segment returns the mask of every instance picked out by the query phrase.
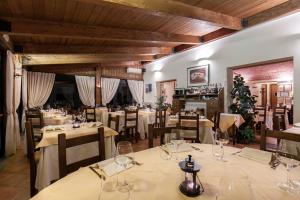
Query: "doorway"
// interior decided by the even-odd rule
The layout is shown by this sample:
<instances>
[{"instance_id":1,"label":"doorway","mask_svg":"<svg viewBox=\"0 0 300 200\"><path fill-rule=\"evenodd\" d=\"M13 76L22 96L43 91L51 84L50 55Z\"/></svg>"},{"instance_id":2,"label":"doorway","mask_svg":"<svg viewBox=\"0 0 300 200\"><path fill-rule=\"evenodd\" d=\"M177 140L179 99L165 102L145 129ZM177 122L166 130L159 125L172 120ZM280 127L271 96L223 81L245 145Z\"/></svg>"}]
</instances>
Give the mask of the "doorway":
<instances>
[{"instance_id":1,"label":"doorway","mask_svg":"<svg viewBox=\"0 0 300 200\"><path fill-rule=\"evenodd\" d=\"M249 87L252 95L257 95L256 101L257 100L256 106L268 107L271 108L279 106L285 106L288 108L292 108L293 102L293 73L294 75L293 66L293 58L286 58L277 60L269 61L230 68L228 71L228 77L232 79L228 79L228 92L230 92L232 88L232 80L235 75L239 74L243 77L245 82Z\"/></svg>"},{"instance_id":2,"label":"doorway","mask_svg":"<svg viewBox=\"0 0 300 200\"><path fill-rule=\"evenodd\" d=\"M169 80L157 82L157 94L159 94L159 96L165 96L166 98L165 103L173 105L172 104L173 100L173 96L175 92L176 82L176 81L174 78L173 80Z\"/></svg>"}]
</instances>

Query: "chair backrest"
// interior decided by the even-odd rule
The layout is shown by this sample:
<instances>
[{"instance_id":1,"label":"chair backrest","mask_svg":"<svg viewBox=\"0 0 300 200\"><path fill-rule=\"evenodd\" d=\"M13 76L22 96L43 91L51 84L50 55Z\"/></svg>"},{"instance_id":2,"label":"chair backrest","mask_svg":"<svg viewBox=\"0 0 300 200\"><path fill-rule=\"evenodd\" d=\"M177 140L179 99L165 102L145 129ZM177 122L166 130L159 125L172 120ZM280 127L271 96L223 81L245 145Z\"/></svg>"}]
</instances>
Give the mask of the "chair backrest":
<instances>
[{"instance_id":1,"label":"chair backrest","mask_svg":"<svg viewBox=\"0 0 300 200\"><path fill-rule=\"evenodd\" d=\"M85 108L84 109L85 113L87 122L96 122L96 111L95 107L87 107Z\"/></svg>"},{"instance_id":2,"label":"chair backrest","mask_svg":"<svg viewBox=\"0 0 300 200\"><path fill-rule=\"evenodd\" d=\"M273 151L267 148L266 138L269 137L275 138L279 140L285 140L297 142L300 142L300 134L291 133L279 131L274 130L270 130L266 129L264 123L261 127L261 140L260 149L266 151L271 151L271 152ZM294 155L287 155L290 157L299 160L300 158ZM298 153L300 153L299 151Z\"/></svg>"},{"instance_id":3,"label":"chair backrest","mask_svg":"<svg viewBox=\"0 0 300 200\"><path fill-rule=\"evenodd\" d=\"M178 124L178 128L182 130L192 130L196 131L196 135L195 142L200 142L200 138L199 133L200 135L199 128L200 127L199 120L199 114L194 115L190 116L185 115L181 115L180 111L179 113ZM186 124L195 124L195 126L189 126L185 125L184 121L187 120L190 122Z\"/></svg>"},{"instance_id":4,"label":"chair backrest","mask_svg":"<svg viewBox=\"0 0 300 200\"><path fill-rule=\"evenodd\" d=\"M59 177L62 178L67 175L67 174L72 172L75 171L81 167L84 167L103 160L105 159L105 154L104 133L104 128L102 127L98 129L98 133L96 134L89 135L83 136L67 139L65 134L59 134L58 137L58 145L59 167ZM67 164L67 157L66 153L67 148L72 148L70 147L78 146L84 144L90 143L92 142L98 142L98 144L99 154L96 156L88 158L69 164Z\"/></svg>"},{"instance_id":5,"label":"chair backrest","mask_svg":"<svg viewBox=\"0 0 300 200\"><path fill-rule=\"evenodd\" d=\"M266 122L266 117L267 109L266 107L256 107L255 106L254 111L257 115L259 120L257 121L262 122L265 124ZM259 119L263 118L262 119L262 120Z\"/></svg>"},{"instance_id":6,"label":"chair backrest","mask_svg":"<svg viewBox=\"0 0 300 200\"><path fill-rule=\"evenodd\" d=\"M31 121L32 123L32 127L35 128L42 128L44 127L44 123L43 114L38 110L29 110L25 112L25 115L26 121Z\"/></svg>"},{"instance_id":7,"label":"chair backrest","mask_svg":"<svg viewBox=\"0 0 300 200\"><path fill-rule=\"evenodd\" d=\"M120 119L119 121L120 116L119 115L113 116L111 115L113 114L109 114L108 117L108 127L112 128L112 122L114 122L115 126L113 129L118 132L119 130L119 123Z\"/></svg>"},{"instance_id":8,"label":"chair backrest","mask_svg":"<svg viewBox=\"0 0 300 200\"><path fill-rule=\"evenodd\" d=\"M135 121L135 127L137 131L138 125L138 109L134 110L131 110L125 109L125 125L124 123L125 129L128 125L128 121L129 122Z\"/></svg>"},{"instance_id":9,"label":"chair backrest","mask_svg":"<svg viewBox=\"0 0 300 200\"><path fill-rule=\"evenodd\" d=\"M286 130L287 128L287 123L286 125L287 119L286 120L287 114L287 110L286 106L282 106L284 107L274 107L273 110L273 130Z\"/></svg>"},{"instance_id":10,"label":"chair backrest","mask_svg":"<svg viewBox=\"0 0 300 200\"><path fill-rule=\"evenodd\" d=\"M30 163L30 191L31 197L35 195L37 192L37 190L35 188L35 184L37 168L35 158L35 146L33 134L33 129L31 121L26 121L25 124L26 133L27 145L27 153Z\"/></svg>"},{"instance_id":11,"label":"chair backrest","mask_svg":"<svg viewBox=\"0 0 300 200\"><path fill-rule=\"evenodd\" d=\"M148 146L150 148L154 147L154 141L153 136L155 135L159 135L160 137L160 145L164 144L164 142L165 134L169 134L173 132L173 130L175 130L178 128L176 127L154 127L154 125L153 124L149 124L148 127L148 136L149 140L147 141L149 141Z\"/></svg>"},{"instance_id":12,"label":"chair backrest","mask_svg":"<svg viewBox=\"0 0 300 200\"><path fill-rule=\"evenodd\" d=\"M165 127L166 125L166 114L167 116L166 112L167 110L166 108L164 109L156 109L155 114L155 126L160 127Z\"/></svg>"},{"instance_id":13,"label":"chair backrest","mask_svg":"<svg viewBox=\"0 0 300 200\"><path fill-rule=\"evenodd\" d=\"M213 130L215 131L219 128L220 116L221 113L217 111L215 111L213 120L214 124Z\"/></svg>"}]
</instances>

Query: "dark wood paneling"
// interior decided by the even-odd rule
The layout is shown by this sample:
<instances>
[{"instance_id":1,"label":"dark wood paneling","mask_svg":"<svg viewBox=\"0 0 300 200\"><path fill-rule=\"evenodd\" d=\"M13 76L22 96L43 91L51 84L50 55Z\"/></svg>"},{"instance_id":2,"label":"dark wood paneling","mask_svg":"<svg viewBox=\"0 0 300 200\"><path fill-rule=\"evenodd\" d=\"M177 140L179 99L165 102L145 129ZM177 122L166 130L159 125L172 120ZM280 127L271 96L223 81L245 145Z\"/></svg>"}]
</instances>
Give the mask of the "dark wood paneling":
<instances>
[{"instance_id":1,"label":"dark wood paneling","mask_svg":"<svg viewBox=\"0 0 300 200\"><path fill-rule=\"evenodd\" d=\"M126 68L114 67L102 67L102 75L103 77L114 78L122 79L137 80L143 80L143 74L128 74Z\"/></svg>"}]
</instances>

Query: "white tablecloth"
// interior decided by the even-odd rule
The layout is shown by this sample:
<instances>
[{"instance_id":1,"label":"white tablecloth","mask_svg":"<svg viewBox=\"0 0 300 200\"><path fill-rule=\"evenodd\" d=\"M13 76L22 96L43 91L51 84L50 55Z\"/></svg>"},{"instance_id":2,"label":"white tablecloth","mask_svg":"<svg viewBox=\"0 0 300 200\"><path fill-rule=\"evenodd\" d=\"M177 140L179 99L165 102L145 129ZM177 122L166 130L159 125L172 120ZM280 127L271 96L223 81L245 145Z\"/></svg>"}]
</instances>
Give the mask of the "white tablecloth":
<instances>
[{"instance_id":1,"label":"white tablecloth","mask_svg":"<svg viewBox=\"0 0 300 200\"><path fill-rule=\"evenodd\" d=\"M284 147L287 151L290 154L295 155L300 158L300 144L299 142L284 140L282 140L282 143ZM298 134L300 134L300 127L293 127L284 131L283 132Z\"/></svg>"},{"instance_id":2,"label":"white tablecloth","mask_svg":"<svg viewBox=\"0 0 300 200\"><path fill-rule=\"evenodd\" d=\"M240 151L239 149L230 147L225 147L225 157L228 162L221 162L216 160L212 155L212 146L203 144L192 144L203 150L203 152L195 151L180 153L175 153L179 160L165 160L161 158L162 150L158 147L135 153L135 159L144 164L141 166L135 166L126 171L122 172L129 182L133 184L133 189L132 193L135 200L186 200L190 199L213 200L219 199L234 200L299 200L299 197L288 193L280 189L277 185L280 181L286 181L286 168L282 165L278 166L276 170L270 168L268 161L271 156L270 152L263 152L258 150L252 151L250 155L254 159L242 157L238 155L230 155L234 152ZM67 199L78 200L92 199L111 200L123 200L128 199L128 193L124 193L117 191L115 187L117 176L107 177L102 189L100 179L89 168L85 167L56 182L42 191L32 198L34 200L63 200ZM179 191L178 186L184 179L184 172L178 167L178 161L184 158L190 153L196 161L202 166L198 176L202 183L204 188L204 192L201 196L193 198L186 197ZM293 177L300 179L300 167L292 169ZM267 163L255 161L255 157L260 158L267 159ZM103 161L107 163L113 161ZM98 197L101 193L101 198Z\"/></svg>"},{"instance_id":3,"label":"white tablecloth","mask_svg":"<svg viewBox=\"0 0 300 200\"><path fill-rule=\"evenodd\" d=\"M222 130L220 131L225 131L229 128L234 124L238 129L245 121L241 115L239 114L223 113L221 113L220 115L219 128Z\"/></svg>"},{"instance_id":4,"label":"white tablecloth","mask_svg":"<svg viewBox=\"0 0 300 200\"><path fill-rule=\"evenodd\" d=\"M201 143L206 144L213 144L214 141L213 136L213 132L212 127L215 125L208 119L200 119L199 122L199 135ZM181 135L185 137L195 137L196 135L195 131L181 130ZM178 118L173 117L169 117L168 121L167 122L167 126L176 126L176 125L178 122ZM195 124L190 122L195 122L193 121L188 120L184 120L181 122L185 125L183 126L190 126L192 127L197 125Z\"/></svg>"},{"instance_id":5,"label":"white tablecloth","mask_svg":"<svg viewBox=\"0 0 300 200\"><path fill-rule=\"evenodd\" d=\"M50 138L46 141L42 139L40 144L36 145L41 148L41 154L37 170L36 187L39 191L44 188L49 185L50 185L51 181L59 179L58 156L58 149L57 140L53 143L57 144L48 144L54 141ZM91 157L98 155L98 142L93 142L95 143L90 143L74 147L67 149L67 163L72 163L86 158ZM115 150L114 136L110 133L105 138L105 155L106 159L113 157ZM97 128L91 129L83 128L79 128L74 131L77 133L72 133L72 131L62 131L66 133L67 139L70 135L75 134L79 136L80 132L85 133L92 134L97 132ZM43 138L53 134L57 135L57 133L49 132L44 132ZM111 131L111 130L108 129L104 132Z\"/></svg>"}]
</instances>

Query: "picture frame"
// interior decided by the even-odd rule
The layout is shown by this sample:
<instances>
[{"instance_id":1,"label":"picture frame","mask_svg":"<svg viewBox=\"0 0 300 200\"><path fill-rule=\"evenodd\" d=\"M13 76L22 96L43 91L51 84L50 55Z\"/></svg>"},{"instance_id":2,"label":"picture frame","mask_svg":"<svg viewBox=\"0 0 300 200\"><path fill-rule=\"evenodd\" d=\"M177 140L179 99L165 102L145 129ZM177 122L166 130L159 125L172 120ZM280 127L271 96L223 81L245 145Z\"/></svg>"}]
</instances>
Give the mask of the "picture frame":
<instances>
[{"instance_id":1,"label":"picture frame","mask_svg":"<svg viewBox=\"0 0 300 200\"><path fill-rule=\"evenodd\" d=\"M287 92L293 91L292 90L292 85L290 84L286 84L284 87L284 91Z\"/></svg>"},{"instance_id":2,"label":"picture frame","mask_svg":"<svg viewBox=\"0 0 300 200\"><path fill-rule=\"evenodd\" d=\"M190 87L194 87L204 85L208 85L209 83L209 64L205 65L202 65L191 67L187 69L187 86Z\"/></svg>"},{"instance_id":3,"label":"picture frame","mask_svg":"<svg viewBox=\"0 0 300 200\"><path fill-rule=\"evenodd\" d=\"M152 91L152 84L145 84L145 92L147 93L151 93Z\"/></svg>"}]
</instances>

